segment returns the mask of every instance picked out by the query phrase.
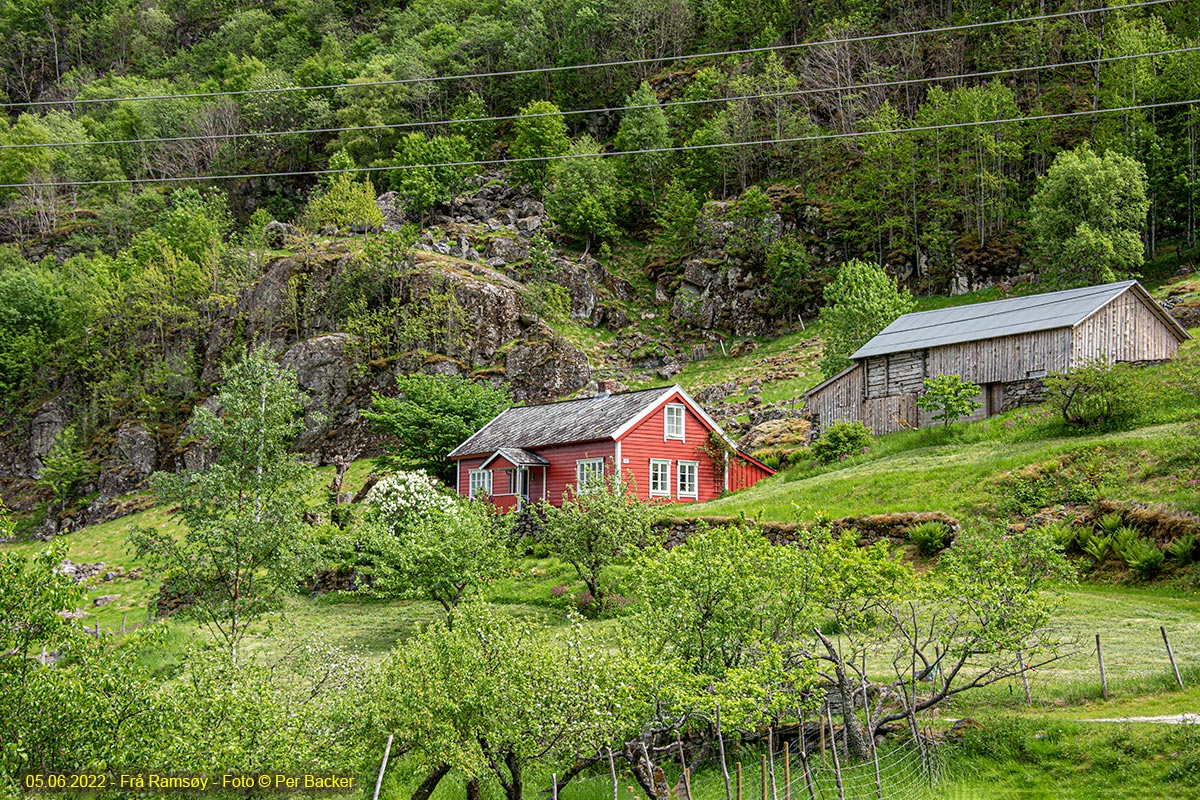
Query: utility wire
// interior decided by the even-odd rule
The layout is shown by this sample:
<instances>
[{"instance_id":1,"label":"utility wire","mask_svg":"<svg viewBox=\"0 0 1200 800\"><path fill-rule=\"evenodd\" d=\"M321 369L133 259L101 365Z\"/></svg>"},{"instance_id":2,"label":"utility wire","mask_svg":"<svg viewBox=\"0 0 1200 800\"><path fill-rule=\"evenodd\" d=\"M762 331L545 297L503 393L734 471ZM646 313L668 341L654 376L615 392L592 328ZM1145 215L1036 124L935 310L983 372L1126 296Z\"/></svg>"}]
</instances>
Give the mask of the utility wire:
<instances>
[{"instance_id":1,"label":"utility wire","mask_svg":"<svg viewBox=\"0 0 1200 800\"><path fill-rule=\"evenodd\" d=\"M1162 5L1175 0L1142 0L1138 2L1095 8L1081 9L1015 18L968 23L938 28L930 28L761 47L572 65L540 67L449 75L300 86L155 95L32 101L0 103L0 108L52 106L114 102L150 101L239 96L274 93L415 84L565 72L579 70L618 67L786 51L796 49L884 40L922 35L972 30L1011 24L1033 22Z\"/></svg>"},{"instance_id":2,"label":"utility wire","mask_svg":"<svg viewBox=\"0 0 1200 800\"><path fill-rule=\"evenodd\" d=\"M572 154L504 159L489 159L421 164L248 173L236 173L215 175L174 176L136 178L0 184L0 189L71 187L250 179L257 178L313 176L349 173L371 173L418 169L498 166L535 162L547 162L585 158L596 158L682 152L857 138L882 135L902 134L1005 124L1013 124L1200 104L1200 98L1183 100L1027 116L878 130L859 131L734 142L727 142L582 154Z\"/></svg>"},{"instance_id":3,"label":"utility wire","mask_svg":"<svg viewBox=\"0 0 1200 800\"><path fill-rule=\"evenodd\" d=\"M979 72L892 80L843 86L811 88L756 94L671 101L662 103L629 105L525 114L518 114L338 127L329 127L252 132L238 132L126 139L0 144L0 150L17 149L128 145L198 141L222 141L252 138L418 128L447 125L508 121L544 117L611 113L654 108L667 108L705 104L776 98L893 87L958 80L994 77L1022 73L1183 54L1200 51L1199 45L1186 48L1103 57L1074 61L990 70Z\"/></svg>"}]
</instances>

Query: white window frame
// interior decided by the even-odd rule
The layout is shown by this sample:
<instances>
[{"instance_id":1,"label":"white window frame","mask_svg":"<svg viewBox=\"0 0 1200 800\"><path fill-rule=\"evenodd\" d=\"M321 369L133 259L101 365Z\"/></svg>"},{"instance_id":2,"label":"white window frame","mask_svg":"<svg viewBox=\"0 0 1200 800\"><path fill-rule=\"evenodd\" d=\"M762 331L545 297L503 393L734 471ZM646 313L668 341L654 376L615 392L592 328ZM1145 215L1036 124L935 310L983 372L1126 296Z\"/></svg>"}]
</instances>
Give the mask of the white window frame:
<instances>
[{"instance_id":1,"label":"white window frame","mask_svg":"<svg viewBox=\"0 0 1200 800\"><path fill-rule=\"evenodd\" d=\"M580 493L595 490L603 486L604 464L604 458L586 458L576 460L576 491Z\"/></svg>"},{"instance_id":2,"label":"white window frame","mask_svg":"<svg viewBox=\"0 0 1200 800\"><path fill-rule=\"evenodd\" d=\"M672 461L668 459L655 459L653 458L649 460L649 495L652 497L669 497L671 492L671 467ZM656 489L656 467L661 468L662 486Z\"/></svg>"},{"instance_id":3,"label":"white window frame","mask_svg":"<svg viewBox=\"0 0 1200 800\"><path fill-rule=\"evenodd\" d=\"M665 405L664 416L664 441L674 440L685 441L686 429L686 413L684 404L674 403ZM678 429L673 431L672 426L672 417L677 415Z\"/></svg>"},{"instance_id":4,"label":"white window frame","mask_svg":"<svg viewBox=\"0 0 1200 800\"><path fill-rule=\"evenodd\" d=\"M683 498L698 499L699 465L699 461L679 461L677 465L677 477L678 497ZM691 475L691 489L685 491L686 485L684 478L685 471L690 471Z\"/></svg>"},{"instance_id":5,"label":"white window frame","mask_svg":"<svg viewBox=\"0 0 1200 800\"><path fill-rule=\"evenodd\" d=\"M469 472L469 499L474 499L481 493L489 497L492 495L492 471L488 469L471 469Z\"/></svg>"}]
</instances>

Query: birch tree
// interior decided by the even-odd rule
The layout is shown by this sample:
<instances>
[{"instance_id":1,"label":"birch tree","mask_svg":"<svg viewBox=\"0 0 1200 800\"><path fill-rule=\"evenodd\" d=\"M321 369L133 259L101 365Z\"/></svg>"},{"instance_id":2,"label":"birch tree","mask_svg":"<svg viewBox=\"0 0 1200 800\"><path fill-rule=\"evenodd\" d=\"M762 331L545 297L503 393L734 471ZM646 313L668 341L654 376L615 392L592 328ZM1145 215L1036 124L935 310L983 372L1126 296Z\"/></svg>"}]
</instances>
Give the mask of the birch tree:
<instances>
[{"instance_id":1,"label":"birch tree","mask_svg":"<svg viewBox=\"0 0 1200 800\"><path fill-rule=\"evenodd\" d=\"M179 506L175 516L184 527L178 535L167 529L138 529L130 536L130 544L187 604L185 611L206 626L233 654L253 623L277 603L281 592L305 569L308 549L303 520L305 500L312 483L312 470L289 452L292 440L303 428L304 399L294 374L276 363L269 348L260 345L224 372L217 412L201 407L193 414L191 428L198 443L214 452L213 462L205 468L155 474L151 482L162 503Z\"/></svg>"}]
</instances>

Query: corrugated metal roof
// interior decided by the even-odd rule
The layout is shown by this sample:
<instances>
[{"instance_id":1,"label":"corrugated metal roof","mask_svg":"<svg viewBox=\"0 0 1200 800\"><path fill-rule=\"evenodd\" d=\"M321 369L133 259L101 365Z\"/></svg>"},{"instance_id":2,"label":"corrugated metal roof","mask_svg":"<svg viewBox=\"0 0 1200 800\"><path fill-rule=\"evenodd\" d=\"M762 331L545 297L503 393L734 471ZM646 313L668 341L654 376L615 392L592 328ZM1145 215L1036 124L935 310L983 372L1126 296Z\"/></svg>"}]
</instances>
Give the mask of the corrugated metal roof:
<instances>
[{"instance_id":1,"label":"corrugated metal roof","mask_svg":"<svg viewBox=\"0 0 1200 800\"><path fill-rule=\"evenodd\" d=\"M548 404L511 408L504 411L452 452L449 457L493 453L498 450L517 448L528 449L549 445L607 438L635 416L678 388L670 387L607 395Z\"/></svg>"},{"instance_id":2,"label":"corrugated metal roof","mask_svg":"<svg viewBox=\"0 0 1200 800\"><path fill-rule=\"evenodd\" d=\"M850 357L856 359L885 354L1072 326L1079 323L1137 283L1131 280L1121 282L907 314L897 319Z\"/></svg>"}]
</instances>

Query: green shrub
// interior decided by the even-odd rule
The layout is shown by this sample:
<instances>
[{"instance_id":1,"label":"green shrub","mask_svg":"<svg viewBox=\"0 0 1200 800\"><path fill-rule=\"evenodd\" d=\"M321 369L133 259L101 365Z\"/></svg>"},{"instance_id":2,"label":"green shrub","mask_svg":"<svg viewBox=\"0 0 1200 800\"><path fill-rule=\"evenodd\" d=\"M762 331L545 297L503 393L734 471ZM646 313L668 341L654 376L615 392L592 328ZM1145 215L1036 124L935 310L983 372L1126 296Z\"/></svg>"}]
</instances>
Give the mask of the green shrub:
<instances>
[{"instance_id":1,"label":"green shrub","mask_svg":"<svg viewBox=\"0 0 1200 800\"><path fill-rule=\"evenodd\" d=\"M1080 535L1080 547L1084 553L1092 557L1096 566L1102 563L1109 553L1111 546L1111 538L1106 535L1084 530Z\"/></svg>"},{"instance_id":2,"label":"green shrub","mask_svg":"<svg viewBox=\"0 0 1200 800\"><path fill-rule=\"evenodd\" d=\"M1068 373L1055 373L1045 379L1048 394L1047 403L1061 415L1064 422L1071 426L1092 427L1103 425L1114 425L1126 419L1134 410L1133 396L1128 365L1107 363L1099 358L1085 363Z\"/></svg>"},{"instance_id":3,"label":"green shrub","mask_svg":"<svg viewBox=\"0 0 1200 800\"><path fill-rule=\"evenodd\" d=\"M1110 536L1115 534L1123 525L1123 515L1119 512L1111 512L1103 515L1096 520L1095 525L1101 531Z\"/></svg>"},{"instance_id":4,"label":"green shrub","mask_svg":"<svg viewBox=\"0 0 1200 800\"><path fill-rule=\"evenodd\" d=\"M1173 561L1180 565L1185 565L1196 559L1200 551L1197 546L1197 536L1193 533L1189 532L1175 539L1167 548L1167 553Z\"/></svg>"},{"instance_id":5,"label":"green shrub","mask_svg":"<svg viewBox=\"0 0 1200 800\"><path fill-rule=\"evenodd\" d=\"M371 181L356 181L348 172L338 175L328 187L317 189L303 214L303 226L313 232L319 232L324 228L333 228L339 231L350 231L356 228L377 228L383 225L384 217L376 205L376 191Z\"/></svg>"},{"instance_id":6,"label":"green shrub","mask_svg":"<svg viewBox=\"0 0 1200 800\"><path fill-rule=\"evenodd\" d=\"M1137 553L1141 536L1140 531L1131 526L1123 525L1112 535L1112 547L1117 556L1128 565L1130 561L1130 554Z\"/></svg>"},{"instance_id":7,"label":"green shrub","mask_svg":"<svg viewBox=\"0 0 1200 800\"><path fill-rule=\"evenodd\" d=\"M1143 539L1137 539L1127 546L1122 556L1135 575L1144 581L1154 578L1159 572L1164 561L1165 555L1153 542Z\"/></svg>"},{"instance_id":8,"label":"green shrub","mask_svg":"<svg viewBox=\"0 0 1200 800\"><path fill-rule=\"evenodd\" d=\"M924 392L917 400L918 407L931 413L932 419L941 421L946 426L982 407L982 403L974 399L981 393L981 387L957 375L946 374L924 379Z\"/></svg>"},{"instance_id":9,"label":"green shrub","mask_svg":"<svg viewBox=\"0 0 1200 800\"><path fill-rule=\"evenodd\" d=\"M931 520L911 526L908 530L909 538L916 546L920 554L927 557L935 555L946 547L950 543L951 533L948 527L943 523Z\"/></svg>"},{"instance_id":10,"label":"green shrub","mask_svg":"<svg viewBox=\"0 0 1200 800\"><path fill-rule=\"evenodd\" d=\"M871 433L861 421L839 422L831 425L810 445L814 456L823 463L827 464L838 460L842 460L870 449L873 440Z\"/></svg>"},{"instance_id":11,"label":"green shrub","mask_svg":"<svg viewBox=\"0 0 1200 800\"><path fill-rule=\"evenodd\" d=\"M1078 530L1069 523L1056 519L1041 526L1041 532L1053 542L1056 547L1064 551L1068 550L1076 541L1079 534Z\"/></svg>"}]
</instances>

